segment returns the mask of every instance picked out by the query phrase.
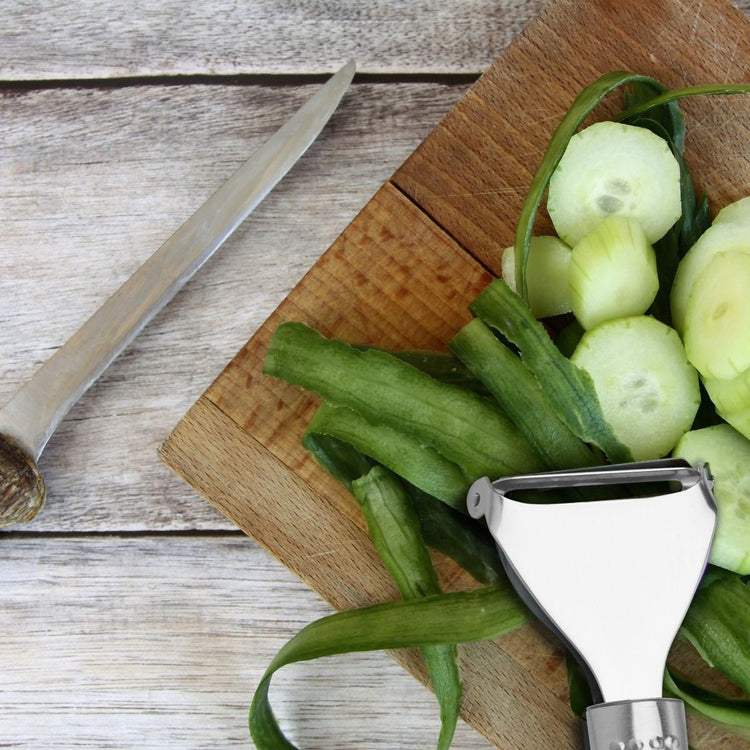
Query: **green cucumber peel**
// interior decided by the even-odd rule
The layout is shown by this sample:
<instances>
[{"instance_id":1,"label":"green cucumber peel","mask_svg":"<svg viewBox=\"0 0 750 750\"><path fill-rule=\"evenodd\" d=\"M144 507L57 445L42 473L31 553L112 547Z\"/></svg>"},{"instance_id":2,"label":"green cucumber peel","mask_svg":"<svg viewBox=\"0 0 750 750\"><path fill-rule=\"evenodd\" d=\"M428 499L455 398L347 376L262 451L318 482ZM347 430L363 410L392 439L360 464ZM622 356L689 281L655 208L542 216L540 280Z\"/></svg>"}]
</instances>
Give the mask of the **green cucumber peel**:
<instances>
[{"instance_id":1,"label":"green cucumber peel","mask_svg":"<svg viewBox=\"0 0 750 750\"><path fill-rule=\"evenodd\" d=\"M750 586L740 575L710 565L690 606L677 637L691 643L703 659L748 694L750 690L750 642L747 637L750 630ZM668 668L665 673L664 684L665 694L682 699L692 710L741 734L750 738L750 699L726 696L696 684L677 672Z\"/></svg>"},{"instance_id":2,"label":"green cucumber peel","mask_svg":"<svg viewBox=\"0 0 750 750\"><path fill-rule=\"evenodd\" d=\"M421 350L393 350L364 345L355 345L355 348L362 351L369 350L384 351L413 366L441 382L452 385L459 386L465 390L477 392L483 395L488 395L486 387L458 358L447 352L437 352Z\"/></svg>"},{"instance_id":3,"label":"green cucumber peel","mask_svg":"<svg viewBox=\"0 0 750 750\"><path fill-rule=\"evenodd\" d=\"M680 629L679 636L692 644L704 659L747 693L750 694L750 611L750 586L735 574L730 574L698 589Z\"/></svg>"},{"instance_id":4,"label":"green cucumber peel","mask_svg":"<svg viewBox=\"0 0 750 750\"><path fill-rule=\"evenodd\" d=\"M397 476L381 466L375 466L369 473L353 482L353 494L363 512L371 539L380 557L405 600L412 600L441 593L437 575L421 532L420 520L410 496ZM454 736L460 710L462 687L457 660L456 644L436 644L421 647L427 668L440 708L441 730L437 746L438 750L448 750Z\"/></svg>"},{"instance_id":5,"label":"green cucumber peel","mask_svg":"<svg viewBox=\"0 0 750 750\"><path fill-rule=\"evenodd\" d=\"M302 438L302 445L327 472L351 491L353 481L368 473L376 463L367 457L348 442L339 439L330 435L312 432L308 430Z\"/></svg>"},{"instance_id":6,"label":"green cucumber peel","mask_svg":"<svg viewBox=\"0 0 750 750\"><path fill-rule=\"evenodd\" d=\"M460 467L467 477L496 476L534 471L541 468L541 460L498 406L476 393L441 382L384 351L370 349L363 352L340 340L327 338L314 329L301 323L287 322L278 326L270 343L263 366L264 372L318 394L327 402L335 406L347 407L359 413L366 419L405 433L424 444L429 445Z\"/></svg>"},{"instance_id":7,"label":"green cucumber peel","mask_svg":"<svg viewBox=\"0 0 750 750\"><path fill-rule=\"evenodd\" d=\"M655 98L665 92L665 86L657 86L644 82L632 82L623 90L623 111L614 117L614 121L620 121L629 124L650 127L659 135L669 141L674 151L681 155L684 151L686 130L684 118L676 100L657 104L652 104ZM631 116L625 113L629 110L633 110ZM644 104L648 109L639 109Z\"/></svg>"},{"instance_id":8,"label":"green cucumber peel","mask_svg":"<svg viewBox=\"0 0 750 750\"><path fill-rule=\"evenodd\" d=\"M450 558L480 583L488 585L506 579L495 543L484 523L479 523L462 512L406 483L419 517L424 540L427 545ZM331 436L308 431L303 438L303 445L323 468L350 491L355 480L368 473L375 463L350 444Z\"/></svg>"},{"instance_id":9,"label":"green cucumber peel","mask_svg":"<svg viewBox=\"0 0 750 750\"><path fill-rule=\"evenodd\" d=\"M679 698L692 710L708 719L728 727L731 731L750 738L750 700L739 698L730 698L700 686L674 671L666 669L664 679L664 690L665 696Z\"/></svg>"},{"instance_id":10,"label":"green cucumber peel","mask_svg":"<svg viewBox=\"0 0 750 750\"><path fill-rule=\"evenodd\" d=\"M374 461L387 467L412 484L456 509L465 512L467 492L471 482L457 465L433 448L412 437L409 433L371 422L354 410L344 407L335 407L325 403L320 406L308 427L307 433L329 435L352 445Z\"/></svg>"},{"instance_id":11,"label":"green cucumber peel","mask_svg":"<svg viewBox=\"0 0 750 750\"><path fill-rule=\"evenodd\" d=\"M475 642L495 639L520 627L532 618L509 584L500 584L481 588L470 592L439 594L409 601L398 601L340 612L317 620L301 630L283 646L271 662L256 690L249 713L250 732L258 750L296 750L296 746L287 739L274 716L269 700L269 690L272 676L285 665L338 654L389 649Z\"/></svg>"},{"instance_id":12,"label":"green cucumber peel","mask_svg":"<svg viewBox=\"0 0 750 750\"><path fill-rule=\"evenodd\" d=\"M548 469L562 469L596 465L602 463L601 458L564 423L550 403L534 375L518 355L496 337L487 325L478 317L461 328L449 343L449 347L484 384L545 463Z\"/></svg>"},{"instance_id":13,"label":"green cucumber peel","mask_svg":"<svg viewBox=\"0 0 750 750\"><path fill-rule=\"evenodd\" d=\"M477 521L419 490L410 486L409 490L420 519L422 534L426 544L452 559L478 582L487 585L505 580L505 575L495 542L485 523Z\"/></svg>"},{"instance_id":14,"label":"green cucumber peel","mask_svg":"<svg viewBox=\"0 0 750 750\"><path fill-rule=\"evenodd\" d=\"M668 89L658 82L655 82L661 93L629 106L617 115L614 119L622 121L666 104L670 104L684 98L705 95L721 95L744 94L750 93L750 84L733 83L719 84L704 84L674 89Z\"/></svg>"},{"instance_id":15,"label":"green cucumber peel","mask_svg":"<svg viewBox=\"0 0 750 750\"><path fill-rule=\"evenodd\" d=\"M491 282L470 305L471 311L488 325L498 331L519 348L522 360L534 375L545 395L559 416L578 438L601 449L612 463L625 463L633 460L629 449L618 440L609 424L605 419L591 378L560 352L541 323L534 318L526 304L500 278Z\"/></svg>"}]
</instances>

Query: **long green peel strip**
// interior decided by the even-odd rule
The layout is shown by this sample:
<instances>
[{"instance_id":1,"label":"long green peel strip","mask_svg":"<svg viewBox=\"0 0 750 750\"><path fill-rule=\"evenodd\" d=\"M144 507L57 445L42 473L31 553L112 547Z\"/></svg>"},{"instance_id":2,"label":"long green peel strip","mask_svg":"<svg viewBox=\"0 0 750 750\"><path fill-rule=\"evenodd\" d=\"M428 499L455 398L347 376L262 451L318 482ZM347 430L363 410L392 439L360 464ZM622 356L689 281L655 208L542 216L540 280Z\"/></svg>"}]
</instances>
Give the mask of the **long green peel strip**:
<instances>
[{"instance_id":1,"label":"long green peel strip","mask_svg":"<svg viewBox=\"0 0 750 750\"><path fill-rule=\"evenodd\" d=\"M480 395L438 381L414 367L383 351L373 350L361 351L342 341L327 338L302 323L289 322L279 325L271 341L264 364L264 372L319 394L330 404L352 409L374 424L379 423L407 434L438 451L459 466L467 477L496 476L534 471L541 468L541 460L502 411Z\"/></svg>"},{"instance_id":2,"label":"long green peel strip","mask_svg":"<svg viewBox=\"0 0 750 750\"><path fill-rule=\"evenodd\" d=\"M421 533L420 521L411 499L398 478L385 468L376 465L367 475L353 482L353 493L364 515L373 544L405 600L412 600L441 593L436 572ZM455 644L440 644L421 647L440 708L441 730L437 746L438 750L448 750L454 736L460 709L462 688L457 661L457 650Z\"/></svg>"},{"instance_id":3,"label":"long green peel strip","mask_svg":"<svg viewBox=\"0 0 750 750\"><path fill-rule=\"evenodd\" d=\"M750 84L728 83L726 84L706 84L667 90L663 85L659 85L663 92L652 98L627 108L617 115L614 119L622 121L664 105L672 103L684 98L706 95L721 95L744 94L750 93Z\"/></svg>"},{"instance_id":4,"label":"long green peel strip","mask_svg":"<svg viewBox=\"0 0 750 750\"><path fill-rule=\"evenodd\" d=\"M631 453L617 438L602 413L593 383L588 375L564 356L554 344L541 323L535 319L522 299L510 289L504 281L498 279L490 283L479 295L470 306L471 311L489 326L497 330L519 348L522 359L534 375L550 403L571 431L583 441L598 446L614 464L632 461Z\"/></svg>"},{"instance_id":5,"label":"long green peel strip","mask_svg":"<svg viewBox=\"0 0 750 750\"><path fill-rule=\"evenodd\" d=\"M482 320L476 318L460 330L449 343L450 348L485 385L514 423L542 458L549 469L560 469L584 467L602 463L602 459L559 418L533 374L519 357L497 338Z\"/></svg>"},{"instance_id":6,"label":"long green peel strip","mask_svg":"<svg viewBox=\"0 0 750 750\"><path fill-rule=\"evenodd\" d=\"M389 468L405 480L456 509L465 510L466 494L471 483L458 466L433 448L425 445L407 433L368 421L359 413L344 407L335 407L325 403L320 406L308 427L308 433L329 435L349 443L377 462Z\"/></svg>"},{"instance_id":7,"label":"long green peel strip","mask_svg":"<svg viewBox=\"0 0 750 750\"><path fill-rule=\"evenodd\" d=\"M256 690L250 711L249 723L251 735L258 750L297 749L285 736L274 715L269 702L269 689L272 677L282 667L294 663L342 653L475 642L495 639L518 628L532 618L508 583L480 588L471 592L441 594L410 601L398 601L340 612L318 620L304 628L282 647L270 664Z\"/></svg>"},{"instance_id":8,"label":"long green peel strip","mask_svg":"<svg viewBox=\"0 0 750 750\"><path fill-rule=\"evenodd\" d=\"M426 544L450 558L482 584L491 584L506 579L495 544L485 524L481 524L446 504L412 486L407 486L420 519L422 535ZM308 431L303 438L303 445L321 466L351 491L353 482L368 473L375 463L350 444L328 435Z\"/></svg>"},{"instance_id":9,"label":"long green peel strip","mask_svg":"<svg viewBox=\"0 0 750 750\"><path fill-rule=\"evenodd\" d=\"M708 663L712 665L750 695L750 586L737 575L731 574L702 588L696 593L678 635L690 642Z\"/></svg>"}]
</instances>

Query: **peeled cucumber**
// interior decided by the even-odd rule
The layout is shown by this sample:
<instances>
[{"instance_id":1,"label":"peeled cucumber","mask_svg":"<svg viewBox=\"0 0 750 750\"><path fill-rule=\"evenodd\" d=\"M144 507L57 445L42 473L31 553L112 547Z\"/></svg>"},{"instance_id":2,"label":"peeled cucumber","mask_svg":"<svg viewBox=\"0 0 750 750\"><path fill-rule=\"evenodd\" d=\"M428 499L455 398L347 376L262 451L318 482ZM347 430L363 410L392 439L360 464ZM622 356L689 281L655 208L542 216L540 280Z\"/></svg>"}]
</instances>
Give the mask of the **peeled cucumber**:
<instances>
[{"instance_id":1,"label":"peeled cucumber","mask_svg":"<svg viewBox=\"0 0 750 750\"><path fill-rule=\"evenodd\" d=\"M750 258L750 252L727 251L716 254L697 277L687 301L685 312L683 338L688 359L705 378L733 378L750 367Z\"/></svg>"},{"instance_id":2,"label":"peeled cucumber","mask_svg":"<svg viewBox=\"0 0 750 750\"><path fill-rule=\"evenodd\" d=\"M717 378L703 377L703 384L710 398L720 415L726 413L739 412L750 408L750 369L746 369L733 378Z\"/></svg>"},{"instance_id":3,"label":"peeled cucumber","mask_svg":"<svg viewBox=\"0 0 750 750\"><path fill-rule=\"evenodd\" d=\"M738 200L726 206L719 211L714 219L713 224L724 223L741 223L747 226L750 225L750 196Z\"/></svg>"},{"instance_id":4,"label":"peeled cucumber","mask_svg":"<svg viewBox=\"0 0 750 750\"><path fill-rule=\"evenodd\" d=\"M616 214L636 219L641 224L650 243L657 241L671 228L681 215L680 168L666 141L645 128L608 121L594 124L580 131L571 138L563 156L551 177L548 190L547 209L558 234L571 247L609 215Z\"/></svg>"},{"instance_id":5,"label":"peeled cucumber","mask_svg":"<svg viewBox=\"0 0 750 750\"><path fill-rule=\"evenodd\" d=\"M605 417L619 440L631 450L634 461L661 458L669 453L685 432L690 429L700 402L698 372L688 363L680 337L674 330L652 317L643 315L607 321L585 333L571 358L573 362L587 372L592 379Z\"/></svg>"},{"instance_id":6,"label":"peeled cucumber","mask_svg":"<svg viewBox=\"0 0 750 750\"><path fill-rule=\"evenodd\" d=\"M568 272L571 256L571 248L557 237L546 235L531 238L526 270L526 277L529 307L536 318L550 317L571 311L568 289ZM517 292L515 281L515 247L509 247L504 250L502 257L502 277L513 291Z\"/></svg>"},{"instance_id":7,"label":"peeled cucumber","mask_svg":"<svg viewBox=\"0 0 750 750\"><path fill-rule=\"evenodd\" d=\"M572 249L569 273L569 293L572 312L587 331L605 320L642 314L649 308L659 290L659 283L655 253L639 223L633 219L614 214L607 217L577 243Z\"/></svg>"},{"instance_id":8,"label":"peeled cucumber","mask_svg":"<svg viewBox=\"0 0 750 750\"><path fill-rule=\"evenodd\" d=\"M720 415L734 428L745 437L750 439L750 407L746 407L746 408L734 411L728 411Z\"/></svg>"},{"instance_id":9,"label":"peeled cucumber","mask_svg":"<svg viewBox=\"0 0 750 750\"><path fill-rule=\"evenodd\" d=\"M690 464L706 463L714 481L714 494L718 510L717 527L709 562L744 575L750 573L750 441L727 424L720 424L686 433L675 447L672 455L686 459Z\"/></svg>"},{"instance_id":10,"label":"peeled cucumber","mask_svg":"<svg viewBox=\"0 0 750 750\"><path fill-rule=\"evenodd\" d=\"M681 260L676 271L670 295L672 323L679 333L683 331L687 301L697 279L712 259L720 252L741 251L750 252L750 217L744 224L740 221L720 220L718 216L715 221L699 238ZM750 215L750 204L745 208ZM738 204L731 204L726 210ZM734 208L735 214L739 210Z\"/></svg>"}]
</instances>

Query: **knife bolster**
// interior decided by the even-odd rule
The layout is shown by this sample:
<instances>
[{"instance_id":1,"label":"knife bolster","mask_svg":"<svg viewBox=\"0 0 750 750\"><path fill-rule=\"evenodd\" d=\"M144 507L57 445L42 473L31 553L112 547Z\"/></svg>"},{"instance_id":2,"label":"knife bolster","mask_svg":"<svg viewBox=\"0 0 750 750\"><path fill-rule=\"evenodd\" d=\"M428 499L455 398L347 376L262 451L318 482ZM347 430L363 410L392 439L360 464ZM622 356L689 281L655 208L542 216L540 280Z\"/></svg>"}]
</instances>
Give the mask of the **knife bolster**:
<instances>
[{"instance_id":1,"label":"knife bolster","mask_svg":"<svg viewBox=\"0 0 750 750\"><path fill-rule=\"evenodd\" d=\"M596 704L587 708L585 716L586 732L589 750L688 750L687 734L684 704L680 699L657 698Z\"/></svg>"}]
</instances>

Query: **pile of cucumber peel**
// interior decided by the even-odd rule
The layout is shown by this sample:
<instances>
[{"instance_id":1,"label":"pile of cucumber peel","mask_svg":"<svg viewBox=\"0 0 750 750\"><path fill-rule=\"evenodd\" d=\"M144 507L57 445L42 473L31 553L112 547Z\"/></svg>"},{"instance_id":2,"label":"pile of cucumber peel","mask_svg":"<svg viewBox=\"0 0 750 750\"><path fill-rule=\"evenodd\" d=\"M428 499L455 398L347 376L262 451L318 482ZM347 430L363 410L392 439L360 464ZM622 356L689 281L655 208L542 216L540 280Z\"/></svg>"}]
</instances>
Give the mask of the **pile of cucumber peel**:
<instances>
[{"instance_id":1,"label":"pile of cucumber peel","mask_svg":"<svg viewBox=\"0 0 750 750\"><path fill-rule=\"evenodd\" d=\"M258 749L293 748L269 706L269 687L273 673L287 664L339 653L412 646L421 648L440 710L439 750L451 746L460 710L462 687L456 656L458 644L497 638L534 619L504 577L493 541L484 527L465 513L465 495L474 479L676 456L710 465L719 512L717 532L708 568L679 633L729 687L721 695L668 665L664 679L665 694L682 698L691 710L750 737L750 294L750 197L740 196L711 218L707 196L697 196L684 156L685 123L677 102L688 95L750 93L750 84L703 86L669 90L653 77L615 71L601 77L580 92L554 132L522 206L514 244L502 254L503 278L492 281L469 306L474 319L452 337L446 352L390 352L332 339L298 322L281 323L273 336L264 364L264 373L318 394L323 401L302 442L323 468L347 487L360 507L372 540L403 598L397 601L335 614L310 624L289 641L270 664L255 693L250 712L250 732ZM429 553L431 547L449 556L478 581L474 591L442 593ZM592 699L573 659L568 661L571 709L580 715ZM603 99L619 89L623 96L623 110L611 121L582 125ZM535 220L545 201L556 235L534 236ZM544 326L553 315L558 325Z\"/></svg>"}]
</instances>

